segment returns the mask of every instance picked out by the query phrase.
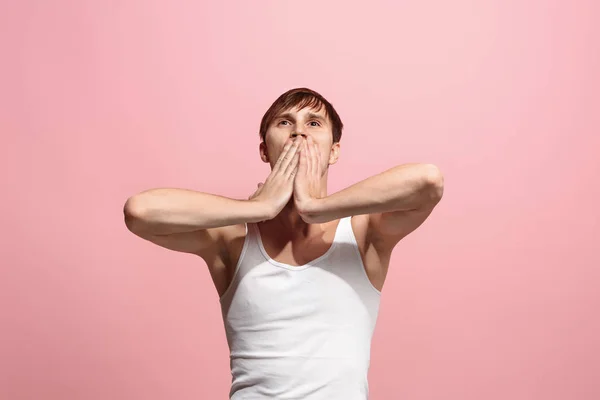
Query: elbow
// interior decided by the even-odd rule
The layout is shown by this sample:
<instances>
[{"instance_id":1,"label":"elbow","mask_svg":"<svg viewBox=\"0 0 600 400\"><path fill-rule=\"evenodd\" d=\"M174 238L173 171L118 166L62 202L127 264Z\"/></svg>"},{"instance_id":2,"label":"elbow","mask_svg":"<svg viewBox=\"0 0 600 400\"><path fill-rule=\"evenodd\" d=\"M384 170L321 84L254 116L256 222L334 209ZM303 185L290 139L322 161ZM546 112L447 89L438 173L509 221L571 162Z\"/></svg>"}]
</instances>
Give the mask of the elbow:
<instances>
[{"instance_id":1,"label":"elbow","mask_svg":"<svg viewBox=\"0 0 600 400\"><path fill-rule=\"evenodd\" d=\"M133 197L128 198L123 207L124 222L129 231L133 233L139 232L141 228L144 214L143 208L139 200L136 196L131 196Z\"/></svg>"},{"instance_id":2,"label":"elbow","mask_svg":"<svg viewBox=\"0 0 600 400\"><path fill-rule=\"evenodd\" d=\"M440 170L436 165L432 164L424 164L423 169L424 185L426 189L427 197L428 201L434 204L436 204L442 199L444 191L444 179L443 175Z\"/></svg>"}]
</instances>

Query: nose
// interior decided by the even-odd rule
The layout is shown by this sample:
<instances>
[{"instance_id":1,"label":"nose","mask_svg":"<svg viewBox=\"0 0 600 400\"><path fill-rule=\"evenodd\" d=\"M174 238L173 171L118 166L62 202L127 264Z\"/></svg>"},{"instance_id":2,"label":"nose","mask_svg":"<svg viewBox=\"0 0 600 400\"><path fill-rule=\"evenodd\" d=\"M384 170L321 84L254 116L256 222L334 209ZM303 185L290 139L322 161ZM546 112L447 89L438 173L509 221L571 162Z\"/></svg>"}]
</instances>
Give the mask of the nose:
<instances>
[{"instance_id":1,"label":"nose","mask_svg":"<svg viewBox=\"0 0 600 400\"><path fill-rule=\"evenodd\" d=\"M306 134L305 134L302 132L293 132L291 135L292 138L294 138L298 136L301 136L306 139Z\"/></svg>"}]
</instances>

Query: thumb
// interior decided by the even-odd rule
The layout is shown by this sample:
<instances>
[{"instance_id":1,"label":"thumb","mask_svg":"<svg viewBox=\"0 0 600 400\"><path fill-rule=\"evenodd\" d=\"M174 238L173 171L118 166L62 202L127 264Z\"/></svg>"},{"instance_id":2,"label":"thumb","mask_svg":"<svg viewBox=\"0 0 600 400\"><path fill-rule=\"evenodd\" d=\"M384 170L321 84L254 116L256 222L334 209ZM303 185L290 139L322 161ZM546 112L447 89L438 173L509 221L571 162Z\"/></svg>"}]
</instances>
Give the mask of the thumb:
<instances>
[{"instance_id":1,"label":"thumb","mask_svg":"<svg viewBox=\"0 0 600 400\"><path fill-rule=\"evenodd\" d=\"M248 199L250 200L256 196L260 190L263 185L263 183L258 183L257 185L257 189L251 196L250 195Z\"/></svg>"}]
</instances>

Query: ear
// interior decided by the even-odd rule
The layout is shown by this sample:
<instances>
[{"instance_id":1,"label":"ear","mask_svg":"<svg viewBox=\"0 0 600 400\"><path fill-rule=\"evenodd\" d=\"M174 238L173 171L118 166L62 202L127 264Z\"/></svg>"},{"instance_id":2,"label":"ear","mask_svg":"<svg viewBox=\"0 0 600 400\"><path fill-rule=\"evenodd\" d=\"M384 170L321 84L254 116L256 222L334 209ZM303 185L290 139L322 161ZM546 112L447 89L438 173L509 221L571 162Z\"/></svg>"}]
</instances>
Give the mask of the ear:
<instances>
[{"instance_id":1,"label":"ear","mask_svg":"<svg viewBox=\"0 0 600 400\"><path fill-rule=\"evenodd\" d=\"M269 163L269 159L268 154L266 143L263 141L262 140L259 146L259 151L262 162Z\"/></svg>"},{"instance_id":2,"label":"ear","mask_svg":"<svg viewBox=\"0 0 600 400\"><path fill-rule=\"evenodd\" d=\"M333 144L330 152L329 161L329 165L333 165L334 164L338 161L340 150L340 143L338 142Z\"/></svg>"}]
</instances>

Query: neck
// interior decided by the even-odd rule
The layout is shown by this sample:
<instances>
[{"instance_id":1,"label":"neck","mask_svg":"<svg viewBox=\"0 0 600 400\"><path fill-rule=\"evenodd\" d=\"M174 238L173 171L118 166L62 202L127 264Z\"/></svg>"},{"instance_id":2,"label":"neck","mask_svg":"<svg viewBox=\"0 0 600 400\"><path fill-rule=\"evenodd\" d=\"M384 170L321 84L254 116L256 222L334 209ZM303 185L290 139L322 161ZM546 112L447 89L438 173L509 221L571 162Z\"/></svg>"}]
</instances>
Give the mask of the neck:
<instances>
[{"instance_id":1,"label":"neck","mask_svg":"<svg viewBox=\"0 0 600 400\"><path fill-rule=\"evenodd\" d=\"M294 204L293 196L288 203L272 221L274 225L278 225L281 228L286 232L290 232L298 233L302 235L306 234L310 225L303 221Z\"/></svg>"}]
</instances>

